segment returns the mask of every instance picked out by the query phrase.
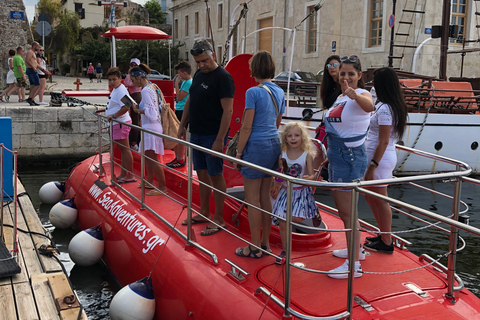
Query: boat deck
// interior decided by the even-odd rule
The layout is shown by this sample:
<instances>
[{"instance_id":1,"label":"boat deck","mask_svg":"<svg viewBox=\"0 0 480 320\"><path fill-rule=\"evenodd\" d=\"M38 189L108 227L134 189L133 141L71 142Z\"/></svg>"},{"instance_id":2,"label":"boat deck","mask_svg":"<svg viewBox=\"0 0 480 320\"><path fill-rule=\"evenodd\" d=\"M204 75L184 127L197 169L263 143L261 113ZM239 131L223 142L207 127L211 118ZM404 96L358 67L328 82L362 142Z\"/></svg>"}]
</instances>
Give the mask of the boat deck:
<instances>
[{"instance_id":1,"label":"boat deck","mask_svg":"<svg viewBox=\"0 0 480 320\"><path fill-rule=\"evenodd\" d=\"M14 276L0 278L0 319L18 320L47 319L75 320L80 319L87 320L87 316L81 307L59 260L39 253L39 247L44 244L49 246L50 242L46 237L40 236L46 233L29 198L26 194L23 186L19 181L17 185L19 196L17 201L18 223L18 263L22 271ZM5 245L9 250L13 250L13 223L15 208L14 203L4 203L3 212L4 221L3 232Z\"/></svg>"}]
</instances>

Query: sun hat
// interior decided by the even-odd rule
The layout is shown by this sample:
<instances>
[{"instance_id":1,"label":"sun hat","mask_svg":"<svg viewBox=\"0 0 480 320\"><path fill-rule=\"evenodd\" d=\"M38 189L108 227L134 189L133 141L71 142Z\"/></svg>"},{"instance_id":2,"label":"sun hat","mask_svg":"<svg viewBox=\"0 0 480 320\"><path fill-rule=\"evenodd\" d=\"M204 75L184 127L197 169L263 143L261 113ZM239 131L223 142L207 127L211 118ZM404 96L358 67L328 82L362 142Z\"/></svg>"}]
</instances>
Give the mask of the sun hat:
<instances>
[{"instance_id":1,"label":"sun hat","mask_svg":"<svg viewBox=\"0 0 480 320\"><path fill-rule=\"evenodd\" d=\"M140 64L140 60L137 58L132 58L130 61L130 63L136 63L137 66L141 65Z\"/></svg>"}]
</instances>

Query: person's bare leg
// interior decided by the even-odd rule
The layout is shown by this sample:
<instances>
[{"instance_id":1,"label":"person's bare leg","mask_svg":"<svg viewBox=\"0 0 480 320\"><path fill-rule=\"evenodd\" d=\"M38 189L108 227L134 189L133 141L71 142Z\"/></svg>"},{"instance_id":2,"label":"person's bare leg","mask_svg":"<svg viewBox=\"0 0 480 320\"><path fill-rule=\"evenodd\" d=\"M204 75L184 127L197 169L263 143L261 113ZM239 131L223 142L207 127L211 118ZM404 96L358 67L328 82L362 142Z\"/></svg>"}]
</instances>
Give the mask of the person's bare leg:
<instances>
[{"instance_id":1,"label":"person's bare leg","mask_svg":"<svg viewBox=\"0 0 480 320\"><path fill-rule=\"evenodd\" d=\"M225 197L225 195L219 192L215 191L213 192L215 207L214 217L213 219L216 223L222 226L225 226L225 222L223 216L223 212ZM221 174L214 176L209 176L212 182L212 186L216 189L221 191L225 193L226 191L226 183L223 174Z\"/></svg>"},{"instance_id":2,"label":"person's bare leg","mask_svg":"<svg viewBox=\"0 0 480 320\"><path fill-rule=\"evenodd\" d=\"M29 98L33 100L36 96L37 95L40 88L40 86L32 86L30 87Z\"/></svg>"},{"instance_id":3,"label":"person's bare leg","mask_svg":"<svg viewBox=\"0 0 480 320\"><path fill-rule=\"evenodd\" d=\"M262 212L254 207L260 207L260 191L262 179L250 179L243 177L244 186L245 194L245 201L249 204L248 209L248 215L249 227L251 235L251 243L259 247L261 246L261 236L262 216ZM247 246L243 247L243 251L244 255L248 255L250 251L247 244ZM252 250L257 250L256 248L252 248Z\"/></svg>"},{"instance_id":4,"label":"person's bare leg","mask_svg":"<svg viewBox=\"0 0 480 320\"><path fill-rule=\"evenodd\" d=\"M391 232L392 218L392 212L388 202L382 200L374 197L366 197L367 202L369 205L378 224L380 231L383 232ZM381 195L388 196L387 187L373 187L368 189ZM392 238L390 233L382 234L381 235L382 240L386 245L390 245L392 242Z\"/></svg>"},{"instance_id":5,"label":"person's bare leg","mask_svg":"<svg viewBox=\"0 0 480 320\"><path fill-rule=\"evenodd\" d=\"M199 186L200 202L200 213L208 218L210 218L210 199L212 191L212 189L208 186L212 186L212 182L209 175L208 176L207 170L198 170L197 175L201 183L202 182L206 184L207 185L200 184ZM200 217L199 219L195 219L195 220L199 220L204 219Z\"/></svg>"},{"instance_id":6,"label":"person's bare leg","mask_svg":"<svg viewBox=\"0 0 480 320\"><path fill-rule=\"evenodd\" d=\"M268 178L262 178L260 189L260 205L262 209L270 213L272 212L272 204L270 198L270 188L272 180L272 176ZM262 229L261 246L269 246L269 239L271 228L272 222L272 218L270 214L262 212L262 221L261 223Z\"/></svg>"},{"instance_id":7,"label":"person's bare leg","mask_svg":"<svg viewBox=\"0 0 480 320\"><path fill-rule=\"evenodd\" d=\"M129 148L129 143L128 138L126 139L116 140L117 144L121 152L121 171L120 176L116 178L119 179L126 179L124 180L132 179L133 177L132 173L133 169L133 157L131 152Z\"/></svg>"},{"instance_id":8,"label":"person's bare leg","mask_svg":"<svg viewBox=\"0 0 480 320\"><path fill-rule=\"evenodd\" d=\"M352 191L345 191L333 190L332 192L334 197L334 201L340 217L344 224L345 229L351 229L351 211ZM349 249L351 248L350 234L351 230L346 233L346 239L348 252L350 253ZM355 228L355 237L356 243L359 248L360 245L360 237L361 237L360 233ZM354 261L359 261L359 249L354 250ZM356 228L359 228L359 224L357 220Z\"/></svg>"},{"instance_id":9,"label":"person's bare leg","mask_svg":"<svg viewBox=\"0 0 480 320\"><path fill-rule=\"evenodd\" d=\"M149 171L152 173L150 173L151 179L152 181L148 181L153 184L153 176L157 179L158 187L160 191L166 192L167 190L164 171L160 164L152 160L148 160L150 167ZM158 159L158 155L152 150L146 150L145 153L147 157L157 160Z\"/></svg>"},{"instance_id":10,"label":"person's bare leg","mask_svg":"<svg viewBox=\"0 0 480 320\"><path fill-rule=\"evenodd\" d=\"M39 98L39 102L43 102L44 96L44 92L46 88L46 80L45 78L41 78L40 81L40 85L38 93Z\"/></svg>"}]
</instances>

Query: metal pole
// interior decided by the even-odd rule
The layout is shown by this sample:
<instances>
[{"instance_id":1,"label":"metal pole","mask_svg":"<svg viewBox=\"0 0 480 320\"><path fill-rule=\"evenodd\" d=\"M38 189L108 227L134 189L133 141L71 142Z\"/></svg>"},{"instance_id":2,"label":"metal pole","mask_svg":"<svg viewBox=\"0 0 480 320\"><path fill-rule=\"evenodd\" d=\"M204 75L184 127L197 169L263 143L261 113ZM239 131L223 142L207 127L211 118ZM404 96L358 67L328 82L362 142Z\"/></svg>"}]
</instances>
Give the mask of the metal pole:
<instances>
[{"instance_id":1,"label":"metal pole","mask_svg":"<svg viewBox=\"0 0 480 320\"><path fill-rule=\"evenodd\" d=\"M112 35L112 67L116 67L117 66L116 59L116 47L115 36Z\"/></svg>"},{"instance_id":2,"label":"metal pole","mask_svg":"<svg viewBox=\"0 0 480 320\"><path fill-rule=\"evenodd\" d=\"M17 158L18 152L14 150L13 155L14 177L13 181L14 185L14 231L13 236L14 244L13 253L14 251L17 255L17 262L19 261L18 248L18 241L17 243L18 237L17 233L18 213L18 202L17 204L18 199L17 194L18 194L17 185Z\"/></svg>"},{"instance_id":3,"label":"metal pole","mask_svg":"<svg viewBox=\"0 0 480 320\"><path fill-rule=\"evenodd\" d=\"M292 229L291 223L292 219L292 207L293 203L292 196L293 185L291 181L287 180L287 192L286 215L286 239L287 241L285 250L286 250L285 275L285 290L284 288L285 304L284 313L283 317L286 318L290 317L290 313L288 310L290 307L290 284L291 271L290 267L291 251Z\"/></svg>"},{"instance_id":4,"label":"metal pole","mask_svg":"<svg viewBox=\"0 0 480 320\"><path fill-rule=\"evenodd\" d=\"M450 244L449 248L450 254L448 257L448 267L447 276L448 288L448 292L446 296L451 298L451 303L455 303L454 288L455 276L456 258L456 254L458 238L458 229L452 225L450 235ZM453 205L452 212L452 218L454 221L458 221L459 210L461 191L461 187L462 183L461 179L457 179L454 183ZM456 171L459 171L460 169L459 165L456 166Z\"/></svg>"},{"instance_id":5,"label":"metal pole","mask_svg":"<svg viewBox=\"0 0 480 320\"><path fill-rule=\"evenodd\" d=\"M103 165L102 146L102 123L100 115L98 118L97 116L98 124L98 134L99 152L98 150L99 158L99 177L102 177L103 175Z\"/></svg>"},{"instance_id":6,"label":"metal pole","mask_svg":"<svg viewBox=\"0 0 480 320\"><path fill-rule=\"evenodd\" d=\"M447 56L449 36L449 22L450 16L451 0L443 0L442 21L442 31L440 51L440 60L439 79L447 80L446 72L447 68Z\"/></svg>"},{"instance_id":7,"label":"metal pole","mask_svg":"<svg viewBox=\"0 0 480 320\"><path fill-rule=\"evenodd\" d=\"M192 184L193 180L192 178L193 170L193 166L192 153L193 149L189 144L188 149L187 166L188 166L187 170L188 174L188 180L187 191L188 195L187 206L187 245L190 245L191 237L191 230L192 212L191 207L192 209L192 195L193 197Z\"/></svg>"},{"instance_id":8,"label":"metal pole","mask_svg":"<svg viewBox=\"0 0 480 320\"><path fill-rule=\"evenodd\" d=\"M115 175L114 172L114 152L113 150L114 146L113 139L111 138L113 135L113 121L112 119L109 123L109 128L110 146L110 171L111 169L110 175L110 179L112 185L112 183Z\"/></svg>"},{"instance_id":9,"label":"metal pole","mask_svg":"<svg viewBox=\"0 0 480 320\"><path fill-rule=\"evenodd\" d=\"M166 41L168 41L168 45L169 61L169 74L171 80L172 78L172 68L171 64L172 66L171 59L171 41L170 39Z\"/></svg>"},{"instance_id":10,"label":"metal pole","mask_svg":"<svg viewBox=\"0 0 480 320\"><path fill-rule=\"evenodd\" d=\"M141 209L145 209L145 162L144 143L144 131L142 130L140 131L141 139L141 166Z\"/></svg>"},{"instance_id":11,"label":"metal pole","mask_svg":"<svg viewBox=\"0 0 480 320\"><path fill-rule=\"evenodd\" d=\"M358 199L358 193L356 189L352 189L351 198L351 214L350 237L349 260L349 273L347 289L347 311L349 315L347 319L352 319L351 316L353 308L353 283L355 268L355 250L359 250L357 248L358 244L356 242L357 225L358 217L357 205Z\"/></svg>"},{"instance_id":12,"label":"metal pole","mask_svg":"<svg viewBox=\"0 0 480 320\"><path fill-rule=\"evenodd\" d=\"M391 29L390 46L388 61L388 65L389 67L393 67L393 54L394 36L394 32L395 26L393 25ZM396 2L398 0L393 0L393 6L392 15L395 16Z\"/></svg>"},{"instance_id":13,"label":"metal pole","mask_svg":"<svg viewBox=\"0 0 480 320\"><path fill-rule=\"evenodd\" d=\"M147 39L147 65L149 66L150 65L149 62L149 42Z\"/></svg>"}]
</instances>

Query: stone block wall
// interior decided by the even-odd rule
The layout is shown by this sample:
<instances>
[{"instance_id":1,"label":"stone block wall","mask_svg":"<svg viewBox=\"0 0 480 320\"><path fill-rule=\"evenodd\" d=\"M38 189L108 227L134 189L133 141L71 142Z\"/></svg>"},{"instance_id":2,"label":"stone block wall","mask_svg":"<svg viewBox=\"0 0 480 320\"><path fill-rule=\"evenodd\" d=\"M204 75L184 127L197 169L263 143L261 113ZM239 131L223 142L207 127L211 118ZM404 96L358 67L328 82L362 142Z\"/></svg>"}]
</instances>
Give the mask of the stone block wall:
<instances>
[{"instance_id":1,"label":"stone block wall","mask_svg":"<svg viewBox=\"0 0 480 320\"><path fill-rule=\"evenodd\" d=\"M87 157L95 154L98 144L98 127L97 118L91 114L97 110L94 106L74 107L52 107L48 106L44 107L40 106L32 107L28 106L22 107L0 106L0 117L9 117L12 119L13 145L13 149L17 151L20 159L35 160L45 160L49 158L56 159L63 157L80 158Z\"/></svg>"},{"instance_id":2,"label":"stone block wall","mask_svg":"<svg viewBox=\"0 0 480 320\"><path fill-rule=\"evenodd\" d=\"M24 4L22 0L0 0L0 25L0 34L9 36L0 36L0 83L0 89L6 88L6 75L8 71L7 61L9 56L7 52L11 49L15 49L19 46L23 46L27 50L26 45L33 43L33 36L28 23ZM17 11L24 12L24 20L14 19L10 19L10 11Z\"/></svg>"}]
</instances>

